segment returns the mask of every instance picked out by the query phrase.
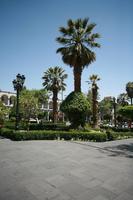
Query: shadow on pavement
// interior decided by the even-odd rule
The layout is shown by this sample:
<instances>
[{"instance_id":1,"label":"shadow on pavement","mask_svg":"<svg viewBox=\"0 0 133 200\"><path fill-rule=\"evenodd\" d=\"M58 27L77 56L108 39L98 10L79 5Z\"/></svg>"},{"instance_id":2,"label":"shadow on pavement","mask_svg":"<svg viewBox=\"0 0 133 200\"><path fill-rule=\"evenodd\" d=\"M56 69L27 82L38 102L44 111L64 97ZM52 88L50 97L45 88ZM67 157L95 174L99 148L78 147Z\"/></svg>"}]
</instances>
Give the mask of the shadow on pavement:
<instances>
[{"instance_id":1,"label":"shadow on pavement","mask_svg":"<svg viewBox=\"0 0 133 200\"><path fill-rule=\"evenodd\" d=\"M116 157L117 156L122 157L133 158L133 143L125 144L121 144L113 146L103 147L97 146L96 144L94 145L87 143L76 142L75 140L75 142L73 141L72 143L78 144L83 146L87 148L87 147L91 148L90 147L98 150L102 153L108 153L108 156Z\"/></svg>"},{"instance_id":2,"label":"shadow on pavement","mask_svg":"<svg viewBox=\"0 0 133 200\"><path fill-rule=\"evenodd\" d=\"M113 157L118 156L123 156L129 158L133 158L133 143L129 143L131 144L123 144L114 146L106 147L103 149L111 152L113 153L111 154L109 155L111 156L115 156Z\"/></svg>"},{"instance_id":3,"label":"shadow on pavement","mask_svg":"<svg viewBox=\"0 0 133 200\"><path fill-rule=\"evenodd\" d=\"M1 135L0 138L0 139L4 139Z\"/></svg>"}]
</instances>

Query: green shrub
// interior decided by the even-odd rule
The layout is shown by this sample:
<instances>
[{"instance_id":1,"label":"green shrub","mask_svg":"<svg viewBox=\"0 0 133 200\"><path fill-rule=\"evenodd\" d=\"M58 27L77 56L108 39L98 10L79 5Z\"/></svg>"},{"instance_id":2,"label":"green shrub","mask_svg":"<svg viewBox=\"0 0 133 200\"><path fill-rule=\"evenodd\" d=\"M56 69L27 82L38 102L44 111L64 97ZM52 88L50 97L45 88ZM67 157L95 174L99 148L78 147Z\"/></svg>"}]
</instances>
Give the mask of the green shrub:
<instances>
[{"instance_id":1,"label":"green shrub","mask_svg":"<svg viewBox=\"0 0 133 200\"><path fill-rule=\"evenodd\" d=\"M109 130L105 132L101 132L93 130L87 131L77 130L79 131L74 130L68 131L62 131L44 130L36 131L38 130L30 131L13 131L12 129L2 128L0 130L0 135L6 138L7 138L18 141L23 140L58 140L56 139L65 140L73 140L88 141L103 142L109 140L109 141L118 139L129 138L133 138L133 132L113 132L110 130L109 132Z\"/></svg>"},{"instance_id":2,"label":"green shrub","mask_svg":"<svg viewBox=\"0 0 133 200\"><path fill-rule=\"evenodd\" d=\"M106 130L107 137L109 141L115 140L117 138L117 134L114 132L112 132L108 130L107 132Z\"/></svg>"},{"instance_id":3,"label":"green shrub","mask_svg":"<svg viewBox=\"0 0 133 200\"><path fill-rule=\"evenodd\" d=\"M1 128L0 131L0 136L7 138L9 138L13 140L15 137L14 131L11 129L5 128Z\"/></svg>"},{"instance_id":4,"label":"green shrub","mask_svg":"<svg viewBox=\"0 0 133 200\"><path fill-rule=\"evenodd\" d=\"M133 138L133 132L117 132L109 131L110 130L106 131L107 137L109 141L119 139L129 138Z\"/></svg>"},{"instance_id":5,"label":"green shrub","mask_svg":"<svg viewBox=\"0 0 133 200\"><path fill-rule=\"evenodd\" d=\"M118 114L120 114L124 117L128 119L133 120L133 105L126 105L128 106L124 106L120 108L118 112L120 113Z\"/></svg>"},{"instance_id":6,"label":"green shrub","mask_svg":"<svg viewBox=\"0 0 133 200\"><path fill-rule=\"evenodd\" d=\"M7 129L3 128L5 129L1 129L0 135L4 137L9 138L13 140L19 141L20 140L56 140L58 139L63 140L74 140L91 141L102 142L107 140L107 136L106 133L92 132L74 131L52 131L45 130L41 131L15 131Z\"/></svg>"},{"instance_id":7,"label":"green shrub","mask_svg":"<svg viewBox=\"0 0 133 200\"><path fill-rule=\"evenodd\" d=\"M115 132L133 132L133 128L116 128L114 127L111 129Z\"/></svg>"},{"instance_id":8,"label":"green shrub","mask_svg":"<svg viewBox=\"0 0 133 200\"><path fill-rule=\"evenodd\" d=\"M66 125L63 123L55 123L57 124L53 123L48 122L48 123L33 124L30 124L29 126L29 130L68 130L68 126L67 128Z\"/></svg>"},{"instance_id":9,"label":"green shrub","mask_svg":"<svg viewBox=\"0 0 133 200\"><path fill-rule=\"evenodd\" d=\"M4 127L10 129L15 129L15 121L8 120L4 122Z\"/></svg>"},{"instance_id":10,"label":"green shrub","mask_svg":"<svg viewBox=\"0 0 133 200\"><path fill-rule=\"evenodd\" d=\"M64 112L68 118L71 123L71 126L74 128L78 128L80 126L84 127L85 123L86 116L87 112L89 109L89 103L87 99L84 95L83 93L79 92L74 92L70 93L62 103L60 108L62 112Z\"/></svg>"}]
</instances>

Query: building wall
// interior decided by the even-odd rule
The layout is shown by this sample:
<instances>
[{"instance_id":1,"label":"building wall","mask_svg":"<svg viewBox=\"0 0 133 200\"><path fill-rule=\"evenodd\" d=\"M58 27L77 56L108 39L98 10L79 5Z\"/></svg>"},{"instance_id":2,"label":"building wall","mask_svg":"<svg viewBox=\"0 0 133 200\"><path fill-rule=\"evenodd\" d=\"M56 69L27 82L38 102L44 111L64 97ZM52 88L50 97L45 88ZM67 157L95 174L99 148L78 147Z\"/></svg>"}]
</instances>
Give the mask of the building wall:
<instances>
[{"instance_id":1,"label":"building wall","mask_svg":"<svg viewBox=\"0 0 133 200\"><path fill-rule=\"evenodd\" d=\"M8 107L12 107L14 103L14 98L16 97L16 93L5 91L1 91L0 89L0 101L2 101L4 105ZM42 104L41 109L44 111L48 112L47 118L46 118L49 122L50 118L50 115L51 117L53 111L53 107L52 98L49 98L48 102L44 104ZM59 106L61 102L61 100L58 100L58 109L59 111Z\"/></svg>"},{"instance_id":2,"label":"building wall","mask_svg":"<svg viewBox=\"0 0 133 200\"><path fill-rule=\"evenodd\" d=\"M16 97L16 93L5 91L0 91L0 101L2 101L5 106L12 107L14 103L14 98Z\"/></svg>"}]
</instances>

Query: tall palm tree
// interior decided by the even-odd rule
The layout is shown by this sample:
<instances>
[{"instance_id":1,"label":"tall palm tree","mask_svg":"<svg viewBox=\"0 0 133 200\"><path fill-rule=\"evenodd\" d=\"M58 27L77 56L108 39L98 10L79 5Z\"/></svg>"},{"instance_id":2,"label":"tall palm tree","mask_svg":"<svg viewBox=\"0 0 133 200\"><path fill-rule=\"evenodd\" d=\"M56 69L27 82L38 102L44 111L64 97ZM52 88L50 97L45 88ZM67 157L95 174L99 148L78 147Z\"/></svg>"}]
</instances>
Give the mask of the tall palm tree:
<instances>
[{"instance_id":1,"label":"tall palm tree","mask_svg":"<svg viewBox=\"0 0 133 200\"><path fill-rule=\"evenodd\" d=\"M55 66L57 67L50 67L45 73L44 71L44 76L41 78L44 80L43 85L45 89L52 92L53 94L53 122L57 122L58 112L57 99L58 101L58 92L62 90L65 90L66 84L65 85L64 81L67 77L67 73L66 75L65 72L61 67Z\"/></svg>"},{"instance_id":2,"label":"tall palm tree","mask_svg":"<svg viewBox=\"0 0 133 200\"><path fill-rule=\"evenodd\" d=\"M94 75L94 74L89 77L91 78L89 78L92 84L92 107L93 121L93 128L97 128L98 126L98 100L97 102L98 94L98 89L99 89L97 85L97 81L98 81L101 79L97 76L99 75Z\"/></svg>"},{"instance_id":3,"label":"tall palm tree","mask_svg":"<svg viewBox=\"0 0 133 200\"><path fill-rule=\"evenodd\" d=\"M96 56L94 52L91 49L95 47L100 47L100 43L99 45L95 40L101 36L97 33L92 33L93 30L96 25L95 23L89 23L89 18L84 18L86 19L77 19L76 21L72 21L70 18L67 23L67 27L60 27L59 32L60 30L61 36L62 37L57 37L56 39L63 47L57 49L57 53L61 53L64 64L65 63L73 67L74 79L74 91L78 92L81 91L81 77L83 69L96 60Z\"/></svg>"},{"instance_id":4,"label":"tall palm tree","mask_svg":"<svg viewBox=\"0 0 133 200\"><path fill-rule=\"evenodd\" d=\"M133 82L128 82L126 85L126 89L128 97L131 99L131 106L133 102L132 103L133 95Z\"/></svg>"}]
</instances>

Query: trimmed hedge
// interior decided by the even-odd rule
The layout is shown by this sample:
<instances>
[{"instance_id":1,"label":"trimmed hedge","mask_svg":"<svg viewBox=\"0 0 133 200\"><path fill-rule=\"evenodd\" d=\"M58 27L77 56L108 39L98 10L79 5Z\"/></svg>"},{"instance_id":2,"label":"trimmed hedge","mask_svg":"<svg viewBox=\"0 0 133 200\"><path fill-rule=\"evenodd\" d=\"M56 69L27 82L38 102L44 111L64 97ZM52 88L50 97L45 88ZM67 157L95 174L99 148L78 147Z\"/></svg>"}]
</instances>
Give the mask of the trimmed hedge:
<instances>
[{"instance_id":1,"label":"trimmed hedge","mask_svg":"<svg viewBox=\"0 0 133 200\"><path fill-rule=\"evenodd\" d=\"M58 140L56 139L65 140L76 140L87 141L102 142L116 140L116 139L133 138L133 132L114 132L110 131L102 132L92 130L88 131L79 131L74 130L66 131L60 131L46 130L42 130L36 131L38 130L30 131L14 131L11 129L3 128L1 129L0 130L0 136L16 141L25 140Z\"/></svg>"},{"instance_id":2,"label":"trimmed hedge","mask_svg":"<svg viewBox=\"0 0 133 200\"><path fill-rule=\"evenodd\" d=\"M42 123L38 124L30 124L29 126L29 130L68 130L69 128L70 127L65 127L67 126L63 123L55 123L57 124L52 123L48 123L40 124Z\"/></svg>"},{"instance_id":3,"label":"trimmed hedge","mask_svg":"<svg viewBox=\"0 0 133 200\"><path fill-rule=\"evenodd\" d=\"M133 138L133 132L118 132L106 131L107 137L109 141L110 141L118 139L122 139Z\"/></svg>"},{"instance_id":4,"label":"trimmed hedge","mask_svg":"<svg viewBox=\"0 0 133 200\"><path fill-rule=\"evenodd\" d=\"M103 142L107 140L107 134L103 132L93 132L75 131L47 131L49 130L41 131L15 131L8 129L3 128L2 130L1 128L0 135L7 138L8 138L12 140L18 141L23 140L58 140L56 139L65 140L77 140L88 141Z\"/></svg>"}]
</instances>

